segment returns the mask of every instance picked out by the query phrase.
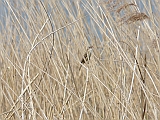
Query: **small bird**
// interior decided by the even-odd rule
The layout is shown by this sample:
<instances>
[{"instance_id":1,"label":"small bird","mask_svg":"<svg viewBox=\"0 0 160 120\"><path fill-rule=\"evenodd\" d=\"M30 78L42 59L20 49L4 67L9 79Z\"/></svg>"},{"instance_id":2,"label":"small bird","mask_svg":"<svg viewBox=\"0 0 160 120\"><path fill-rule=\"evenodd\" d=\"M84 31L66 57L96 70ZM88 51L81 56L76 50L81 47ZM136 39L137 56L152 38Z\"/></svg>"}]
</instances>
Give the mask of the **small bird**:
<instances>
[{"instance_id":1,"label":"small bird","mask_svg":"<svg viewBox=\"0 0 160 120\"><path fill-rule=\"evenodd\" d=\"M90 60L91 55L93 47L94 46L92 46L88 47L88 48L81 61L82 64L83 64ZM80 70L82 66L83 65L81 65L79 69Z\"/></svg>"}]
</instances>

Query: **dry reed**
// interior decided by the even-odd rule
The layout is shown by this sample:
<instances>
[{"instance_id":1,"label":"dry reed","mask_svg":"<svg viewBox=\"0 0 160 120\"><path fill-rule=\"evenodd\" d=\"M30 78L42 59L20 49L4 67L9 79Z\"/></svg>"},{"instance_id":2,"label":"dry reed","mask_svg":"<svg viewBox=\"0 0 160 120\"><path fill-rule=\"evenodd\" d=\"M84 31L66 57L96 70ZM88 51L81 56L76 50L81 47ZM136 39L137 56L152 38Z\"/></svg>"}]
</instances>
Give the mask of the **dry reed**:
<instances>
[{"instance_id":1,"label":"dry reed","mask_svg":"<svg viewBox=\"0 0 160 120\"><path fill-rule=\"evenodd\" d=\"M91 0L74 1L70 0L67 1L51 0L41 2L36 0L24 1L16 1L13 3L6 0L0 3L7 8L7 12L3 17L5 24L1 26L0 39L0 118L2 120L7 119L12 120L23 119L44 120L42 119L57 120L61 119L68 120L122 120L140 120L156 120L160 119L160 56L159 51L160 51L158 35L154 33L160 33L159 26L160 17L154 15L154 11L150 10L141 12L135 12L132 8L140 9L136 2L132 3L120 0L97 1ZM91 44L93 47L93 53L90 59L87 63L83 64L81 62L82 57L86 50ZM142 1L143 6L153 7L145 1ZM119 25L118 19L123 23L128 23ZM149 21L139 22L145 19ZM79 71L79 65L82 65L81 69ZM159 5L155 6L159 10ZM125 14L120 14L122 10Z\"/></svg>"}]
</instances>

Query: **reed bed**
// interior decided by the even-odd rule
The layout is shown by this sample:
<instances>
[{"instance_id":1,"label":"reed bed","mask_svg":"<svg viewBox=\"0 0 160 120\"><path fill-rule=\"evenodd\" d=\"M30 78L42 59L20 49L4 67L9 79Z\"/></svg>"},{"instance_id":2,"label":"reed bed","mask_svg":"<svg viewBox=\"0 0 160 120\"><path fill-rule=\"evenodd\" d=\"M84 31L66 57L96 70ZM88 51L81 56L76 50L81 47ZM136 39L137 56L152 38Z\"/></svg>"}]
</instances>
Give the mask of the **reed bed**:
<instances>
[{"instance_id":1,"label":"reed bed","mask_svg":"<svg viewBox=\"0 0 160 120\"><path fill-rule=\"evenodd\" d=\"M4 7L4 13L1 17L0 46L0 120L15 120L19 119L28 120L89 120L160 120L160 37L160 23L160 3L156 0L152 1L144 0L139 1L115 0L98 1L94 0L47 0L42 2L37 0L21 1L13 1L5 0L0 2ZM93 46L93 52L89 61L83 65L81 59L89 46ZM81 70L78 69L82 64Z\"/></svg>"}]
</instances>

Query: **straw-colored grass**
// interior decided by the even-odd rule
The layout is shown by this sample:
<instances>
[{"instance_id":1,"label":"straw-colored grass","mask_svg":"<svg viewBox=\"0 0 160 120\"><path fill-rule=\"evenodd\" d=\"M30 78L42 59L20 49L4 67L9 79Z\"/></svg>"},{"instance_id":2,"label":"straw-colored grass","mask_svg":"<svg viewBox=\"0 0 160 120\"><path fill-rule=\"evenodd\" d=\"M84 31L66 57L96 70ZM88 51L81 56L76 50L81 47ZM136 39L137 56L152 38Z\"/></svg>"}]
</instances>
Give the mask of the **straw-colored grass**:
<instances>
[{"instance_id":1,"label":"straw-colored grass","mask_svg":"<svg viewBox=\"0 0 160 120\"><path fill-rule=\"evenodd\" d=\"M141 0L141 6L135 1L109 0L96 2L96 0L46 0L42 2L34 0L24 1L17 1L11 2L8 0L4 0L1 4L5 6L4 13L1 17L0 48L0 120L16 120L20 119L27 120L60 120L126 120L160 120L160 33L160 19L159 15L160 11L160 6L155 0L154 4L143 0ZM89 61L84 64L80 63L83 56L89 46L93 46L93 52ZM152 6L156 11L152 12ZM82 64L81 70L79 69Z\"/></svg>"}]
</instances>

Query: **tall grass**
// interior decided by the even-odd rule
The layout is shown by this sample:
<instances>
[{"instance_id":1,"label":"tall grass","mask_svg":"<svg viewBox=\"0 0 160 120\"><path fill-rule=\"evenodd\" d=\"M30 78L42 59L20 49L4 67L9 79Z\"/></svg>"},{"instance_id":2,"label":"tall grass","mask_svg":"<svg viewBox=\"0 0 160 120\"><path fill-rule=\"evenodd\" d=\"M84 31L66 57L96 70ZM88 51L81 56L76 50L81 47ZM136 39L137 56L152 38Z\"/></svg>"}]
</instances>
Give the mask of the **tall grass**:
<instances>
[{"instance_id":1,"label":"tall grass","mask_svg":"<svg viewBox=\"0 0 160 120\"><path fill-rule=\"evenodd\" d=\"M160 119L160 39L160 23L160 5L158 0L153 1L145 0L138 1L116 0L97 1L95 0L79 0L75 1L69 0L46 0L42 2L36 0L24 1L14 1L4 0L1 4L6 7L6 13L1 16L5 22L1 22L0 43L0 119L7 119L11 120L24 119L39 120L43 119L56 120L60 119L71 120L141 120L156 120ZM80 62L84 54L89 46L93 46L93 53L90 60L85 65ZM82 64L82 69L78 69Z\"/></svg>"}]
</instances>

